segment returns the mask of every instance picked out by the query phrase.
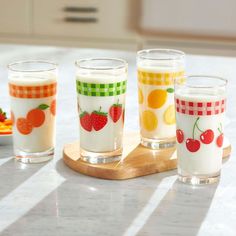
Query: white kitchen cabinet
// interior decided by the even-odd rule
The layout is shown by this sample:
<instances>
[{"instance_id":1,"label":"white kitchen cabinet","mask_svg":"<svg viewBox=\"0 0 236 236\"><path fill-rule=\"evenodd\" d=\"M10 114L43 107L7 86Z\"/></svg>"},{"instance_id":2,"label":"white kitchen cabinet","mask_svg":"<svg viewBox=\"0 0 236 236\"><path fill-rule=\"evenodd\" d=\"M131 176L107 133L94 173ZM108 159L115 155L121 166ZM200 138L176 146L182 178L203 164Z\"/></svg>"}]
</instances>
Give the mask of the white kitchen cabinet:
<instances>
[{"instance_id":1,"label":"white kitchen cabinet","mask_svg":"<svg viewBox=\"0 0 236 236\"><path fill-rule=\"evenodd\" d=\"M33 14L34 18L33 23L33 31L35 35L59 36L68 37L100 39L133 39L135 34L132 28L133 21L132 23L129 18L132 14L129 13L132 12L130 0L49 0L33 0Z\"/></svg>"},{"instance_id":2,"label":"white kitchen cabinet","mask_svg":"<svg viewBox=\"0 0 236 236\"><path fill-rule=\"evenodd\" d=\"M31 4L31 0L17 0L13 1L5 0L0 0L0 33L7 34L29 34L30 32L30 28Z\"/></svg>"},{"instance_id":3,"label":"white kitchen cabinet","mask_svg":"<svg viewBox=\"0 0 236 236\"><path fill-rule=\"evenodd\" d=\"M200 1L196 0L180 0L176 1L170 0L142 0L141 10L142 9L140 28L143 32L149 32L154 35L171 34L177 35L181 37L187 36L198 36L221 38L229 38L236 39L236 29L235 24L236 20L236 16L235 12L236 8L236 0L204 0Z\"/></svg>"}]
</instances>

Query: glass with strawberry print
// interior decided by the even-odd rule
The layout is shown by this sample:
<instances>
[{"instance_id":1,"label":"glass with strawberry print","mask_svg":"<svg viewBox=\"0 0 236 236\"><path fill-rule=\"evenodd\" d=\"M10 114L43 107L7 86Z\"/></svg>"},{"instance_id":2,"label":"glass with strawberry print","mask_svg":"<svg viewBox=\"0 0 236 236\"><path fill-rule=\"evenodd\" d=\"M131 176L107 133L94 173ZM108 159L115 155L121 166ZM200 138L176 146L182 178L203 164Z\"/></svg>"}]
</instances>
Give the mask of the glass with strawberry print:
<instances>
[{"instance_id":1,"label":"glass with strawberry print","mask_svg":"<svg viewBox=\"0 0 236 236\"><path fill-rule=\"evenodd\" d=\"M227 80L218 77L208 76L191 76L180 79L177 79L175 83L175 96L176 118L177 128L176 126L177 146L178 170L179 180L186 183L195 184L205 184L217 182L220 176L220 172L222 163L224 130L224 120L226 101L226 90Z\"/></svg>"},{"instance_id":2,"label":"glass with strawberry print","mask_svg":"<svg viewBox=\"0 0 236 236\"><path fill-rule=\"evenodd\" d=\"M122 153L123 132L125 108L125 98L127 78L127 63L121 59L103 58L95 58L91 59L83 59L76 62L77 71L76 76L76 84L78 103L78 108L80 128L80 152L82 160L92 163L106 163L120 160Z\"/></svg>"},{"instance_id":3,"label":"glass with strawberry print","mask_svg":"<svg viewBox=\"0 0 236 236\"><path fill-rule=\"evenodd\" d=\"M175 128L175 120L174 97L174 80L184 75L185 65L185 54L180 51L168 49L150 49L137 52L138 82L138 95L139 109L140 125L141 143L142 145L152 149L159 149L172 147L176 145Z\"/></svg>"},{"instance_id":4,"label":"glass with strawberry print","mask_svg":"<svg viewBox=\"0 0 236 236\"><path fill-rule=\"evenodd\" d=\"M50 160L53 156L54 152L55 136L55 123L56 101L57 73L57 64L52 62L40 61L25 61L21 62L16 62L8 65L9 90L11 107L11 115L13 122L13 135L14 151L16 159L24 163L38 163Z\"/></svg>"}]
</instances>

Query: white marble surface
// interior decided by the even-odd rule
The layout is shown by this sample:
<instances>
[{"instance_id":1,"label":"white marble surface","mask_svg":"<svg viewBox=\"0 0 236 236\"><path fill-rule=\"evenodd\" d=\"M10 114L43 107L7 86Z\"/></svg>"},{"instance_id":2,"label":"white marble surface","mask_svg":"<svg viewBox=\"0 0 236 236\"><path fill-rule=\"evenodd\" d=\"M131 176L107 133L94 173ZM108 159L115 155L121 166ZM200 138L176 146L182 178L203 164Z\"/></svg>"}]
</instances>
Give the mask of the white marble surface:
<instances>
[{"instance_id":1,"label":"white marble surface","mask_svg":"<svg viewBox=\"0 0 236 236\"><path fill-rule=\"evenodd\" d=\"M96 56L105 56L120 57L126 59L130 64L128 89L126 125L126 130L138 130L135 61L135 53L130 53L115 51L107 51L84 49L7 45L0 45L0 107L8 108L7 74L6 66L9 62L26 59L49 59L59 63L60 69L58 103L57 136L56 156L54 160L46 164L24 165L14 161L11 146L0 146L0 235L33 235L48 236L55 235L62 236L79 235L92 236L96 235L109 236L124 235L128 236L139 235L147 236L152 235L188 236L195 235L207 236L216 235L236 236L236 164L234 148L232 155L223 165L221 181L217 184L203 187L193 187L179 183L176 179L176 171L172 171L124 181L108 181L85 176L71 170L62 163L62 145L78 138L78 130L76 112L76 100L74 74L75 73L74 62L77 58ZM227 116L231 119L226 129L226 134L234 147L236 143L236 94L236 58L197 56L187 55L187 72L194 74L213 74L229 78Z\"/></svg>"}]
</instances>

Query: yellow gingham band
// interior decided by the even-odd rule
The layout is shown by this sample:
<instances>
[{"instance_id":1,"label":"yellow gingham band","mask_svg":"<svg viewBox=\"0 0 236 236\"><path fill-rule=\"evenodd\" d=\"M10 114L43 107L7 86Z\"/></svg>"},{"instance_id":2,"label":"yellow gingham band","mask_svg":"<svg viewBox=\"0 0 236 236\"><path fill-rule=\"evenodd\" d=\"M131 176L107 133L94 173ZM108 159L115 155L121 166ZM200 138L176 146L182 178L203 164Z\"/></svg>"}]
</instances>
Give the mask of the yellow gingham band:
<instances>
[{"instance_id":1,"label":"yellow gingham band","mask_svg":"<svg viewBox=\"0 0 236 236\"><path fill-rule=\"evenodd\" d=\"M179 77L184 76L184 71L170 72L166 72L160 73L150 72L139 70L138 71L138 81L143 84L152 85L166 85L166 86L175 84L174 83L174 80Z\"/></svg>"}]
</instances>

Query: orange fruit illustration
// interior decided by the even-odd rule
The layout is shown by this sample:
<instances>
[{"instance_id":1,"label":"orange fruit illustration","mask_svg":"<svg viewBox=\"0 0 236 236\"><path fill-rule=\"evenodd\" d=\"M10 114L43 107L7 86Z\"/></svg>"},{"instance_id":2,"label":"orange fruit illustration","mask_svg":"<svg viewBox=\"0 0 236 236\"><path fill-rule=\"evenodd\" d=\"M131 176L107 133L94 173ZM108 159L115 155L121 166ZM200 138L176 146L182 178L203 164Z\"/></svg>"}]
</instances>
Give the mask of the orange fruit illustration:
<instances>
[{"instance_id":1,"label":"orange fruit illustration","mask_svg":"<svg viewBox=\"0 0 236 236\"><path fill-rule=\"evenodd\" d=\"M24 135L27 135L31 133L33 128L32 124L26 119L24 118L18 118L16 122L16 125L19 132Z\"/></svg>"},{"instance_id":2,"label":"orange fruit illustration","mask_svg":"<svg viewBox=\"0 0 236 236\"><path fill-rule=\"evenodd\" d=\"M139 104L142 104L144 99L143 96L142 90L139 88L138 89L138 100Z\"/></svg>"},{"instance_id":3,"label":"orange fruit illustration","mask_svg":"<svg viewBox=\"0 0 236 236\"><path fill-rule=\"evenodd\" d=\"M53 116L54 115L55 117L56 113L56 100L54 99L51 104L50 109L50 110Z\"/></svg>"},{"instance_id":4,"label":"orange fruit illustration","mask_svg":"<svg viewBox=\"0 0 236 236\"><path fill-rule=\"evenodd\" d=\"M156 129L158 125L158 120L154 112L150 111L151 110L147 110L143 112L141 117L141 121L144 129L149 130L147 131L152 131Z\"/></svg>"},{"instance_id":5,"label":"orange fruit illustration","mask_svg":"<svg viewBox=\"0 0 236 236\"><path fill-rule=\"evenodd\" d=\"M34 109L28 112L27 117L26 117L28 121L32 124L33 127L39 127L44 123L45 119L45 115L43 111L37 108L35 109Z\"/></svg>"},{"instance_id":6,"label":"orange fruit illustration","mask_svg":"<svg viewBox=\"0 0 236 236\"><path fill-rule=\"evenodd\" d=\"M163 118L164 116L164 121L167 125L171 125L175 124L175 109L174 105L170 105L166 110L164 113Z\"/></svg>"},{"instance_id":7,"label":"orange fruit illustration","mask_svg":"<svg viewBox=\"0 0 236 236\"><path fill-rule=\"evenodd\" d=\"M149 93L148 98L148 105L149 107L154 109L161 108L165 103L167 99L167 92L166 90L156 89Z\"/></svg>"}]
</instances>

